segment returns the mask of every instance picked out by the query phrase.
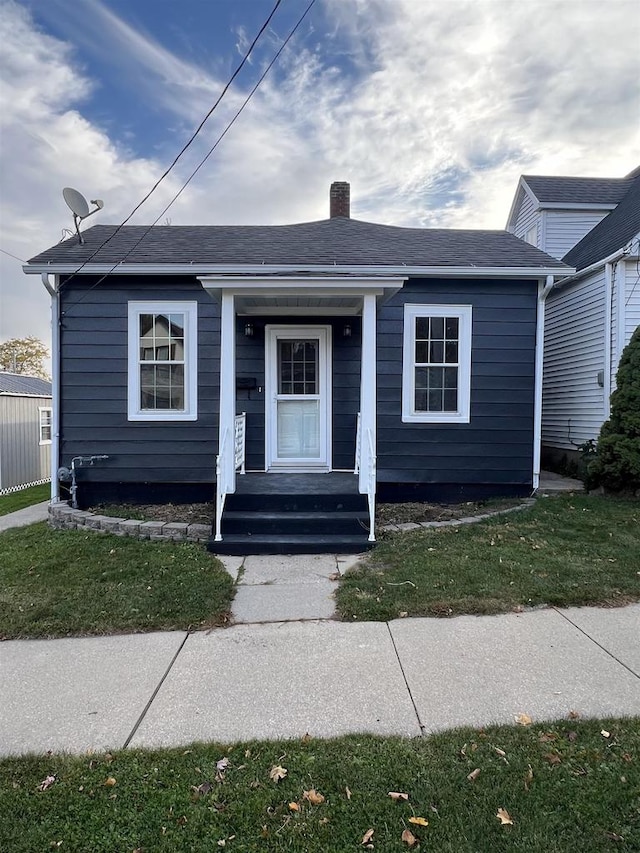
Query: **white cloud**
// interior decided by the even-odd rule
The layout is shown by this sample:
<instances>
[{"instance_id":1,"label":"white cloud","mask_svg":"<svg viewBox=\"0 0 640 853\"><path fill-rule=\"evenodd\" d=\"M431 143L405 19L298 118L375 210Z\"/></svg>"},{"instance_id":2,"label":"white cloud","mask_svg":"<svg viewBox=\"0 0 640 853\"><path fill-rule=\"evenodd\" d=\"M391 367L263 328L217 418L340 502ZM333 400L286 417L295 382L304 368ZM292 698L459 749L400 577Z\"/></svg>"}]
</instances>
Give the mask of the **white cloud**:
<instances>
[{"instance_id":1,"label":"white cloud","mask_svg":"<svg viewBox=\"0 0 640 853\"><path fill-rule=\"evenodd\" d=\"M503 228L519 173L622 175L637 165L640 60L637 51L640 29L632 0L397 0L324 0L279 63L277 74L268 77L226 139L168 215L173 223L287 222L326 217L330 181L351 180L354 216L393 224ZM4 203L2 248L26 258L56 241L70 220L59 193L64 184L105 199L106 207L93 221L116 222L124 217L167 165L131 154L83 116L83 105L98 85L79 69L69 45L38 31L21 5L1 0L6 96L12 108L3 110ZM221 88L212 61L206 69L174 53L96 0L90 0L94 13L68 22L68 38L94 40L103 57L116 54L119 73L135 74L146 98L153 94L168 120L184 128L196 126ZM40 284L22 276L17 262L2 256L3 313L0 337L46 333L47 300ZM181 166L136 221L151 221L223 127L246 93L235 87ZM260 72L260 62L255 61L245 81ZM176 132L175 149L187 137ZM168 150L166 134L157 144ZM328 34L318 41L322 26ZM233 38L249 37L239 30Z\"/></svg>"}]
</instances>

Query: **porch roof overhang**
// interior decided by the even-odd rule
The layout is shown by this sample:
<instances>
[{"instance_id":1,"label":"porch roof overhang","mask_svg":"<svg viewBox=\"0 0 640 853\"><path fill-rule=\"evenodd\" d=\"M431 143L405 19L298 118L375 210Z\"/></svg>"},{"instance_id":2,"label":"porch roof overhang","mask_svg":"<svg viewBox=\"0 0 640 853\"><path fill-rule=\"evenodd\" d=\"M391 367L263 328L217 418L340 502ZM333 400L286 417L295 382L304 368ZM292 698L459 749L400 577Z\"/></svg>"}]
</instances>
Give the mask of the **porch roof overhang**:
<instances>
[{"instance_id":1,"label":"porch roof overhang","mask_svg":"<svg viewBox=\"0 0 640 853\"><path fill-rule=\"evenodd\" d=\"M198 276L205 291L217 301L221 301L224 294L233 295L236 314L255 315L274 312L280 315L292 314L305 315L322 313L326 315L357 315L362 313L364 295L376 296L376 302L384 302L401 289L406 277L344 276L237 276Z\"/></svg>"}]
</instances>

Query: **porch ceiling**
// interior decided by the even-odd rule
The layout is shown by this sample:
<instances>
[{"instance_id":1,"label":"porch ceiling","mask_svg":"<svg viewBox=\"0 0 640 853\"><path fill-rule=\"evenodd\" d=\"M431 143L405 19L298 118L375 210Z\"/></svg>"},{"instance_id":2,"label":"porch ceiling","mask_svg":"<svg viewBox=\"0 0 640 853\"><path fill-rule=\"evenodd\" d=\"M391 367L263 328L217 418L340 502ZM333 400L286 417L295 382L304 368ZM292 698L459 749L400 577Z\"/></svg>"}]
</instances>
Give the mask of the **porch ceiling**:
<instances>
[{"instance_id":1,"label":"porch ceiling","mask_svg":"<svg viewBox=\"0 0 640 853\"><path fill-rule=\"evenodd\" d=\"M405 279L398 277L356 277L352 276L292 277L204 277L199 278L205 290L216 300L221 300L223 292L234 296L234 307L237 314L254 315L267 313L292 314L358 315L362 313L363 302L365 295L373 295L379 303L389 298L403 286Z\"/></svg>"}]
</instances>

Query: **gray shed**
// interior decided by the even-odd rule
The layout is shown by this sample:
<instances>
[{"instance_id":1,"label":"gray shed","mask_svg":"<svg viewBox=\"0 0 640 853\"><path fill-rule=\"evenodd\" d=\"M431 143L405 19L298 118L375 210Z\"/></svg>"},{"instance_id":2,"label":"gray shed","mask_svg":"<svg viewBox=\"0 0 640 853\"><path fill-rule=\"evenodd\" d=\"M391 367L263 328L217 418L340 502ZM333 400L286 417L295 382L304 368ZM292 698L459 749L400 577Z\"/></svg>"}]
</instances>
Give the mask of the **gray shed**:
<instances>
[{"instance_id":1,"label":"gray shed","mask_svg":"<svg viewBox=\"0 0 640 853\"><path fill-rule=\"evenodd\" d=\"M6 372L0 372L0 494L5 494L25 486L50 481L51 463L52 415L52 403L51 382L42 379Z\"/></svg>"}]
</instances>

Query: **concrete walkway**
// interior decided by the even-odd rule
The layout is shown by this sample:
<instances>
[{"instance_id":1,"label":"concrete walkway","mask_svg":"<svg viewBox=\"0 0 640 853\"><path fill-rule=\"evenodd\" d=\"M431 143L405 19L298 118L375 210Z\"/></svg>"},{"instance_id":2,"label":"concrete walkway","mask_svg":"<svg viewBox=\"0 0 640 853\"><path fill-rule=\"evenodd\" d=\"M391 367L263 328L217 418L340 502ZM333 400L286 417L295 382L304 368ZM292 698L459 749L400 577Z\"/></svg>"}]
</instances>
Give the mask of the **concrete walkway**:
<instances>
[{"instance_id":1,"label":"concrete walkway","mask_svg":"<svg viewBox=\"0 0 640 853\"><path fill-rule=\"evenodd\" d=\"M335 609L334 594L341 576L361 559L362 555L313 555L262 555L239 557L219 555L219 559L237 583L236 595L232 605L232 615L235 623L260 623L294 621L333 618Z\"/></svg>"},{"instance_id":2,"label":"concrete walkway","mask_svg":"<svg viewBox=\"0 0 640 853\"><path fill-rule=\"evenodd\" d=\"M312 736L326 737L352 732L413 736L454 726L512 722L518 713L527 713L535 722L567 715L571 709L585 716L640 714L640 604L620 609L575 608L542 610L489 617L459 617L451 619L407 619L384 623L349 624L330 621L275 622L270 624L241 624L230 628L196 633L177 632L43 641L8 641L0 644L0 755L66 750L75 752L126 747L183 745L195 740L235 741L240 739Z\"/></svg>"},{"instance_id":3,"label":"concrete walkway","mask_svg":"<svg viewBox=\"0 0 640 853\"><path fill-rule=\"evenodd\" d=\"M0 532L13 528L27 526L34 523L47 520L49 502L45 501L5 515L0 517Z\"/></svg>"}]
</instances>

